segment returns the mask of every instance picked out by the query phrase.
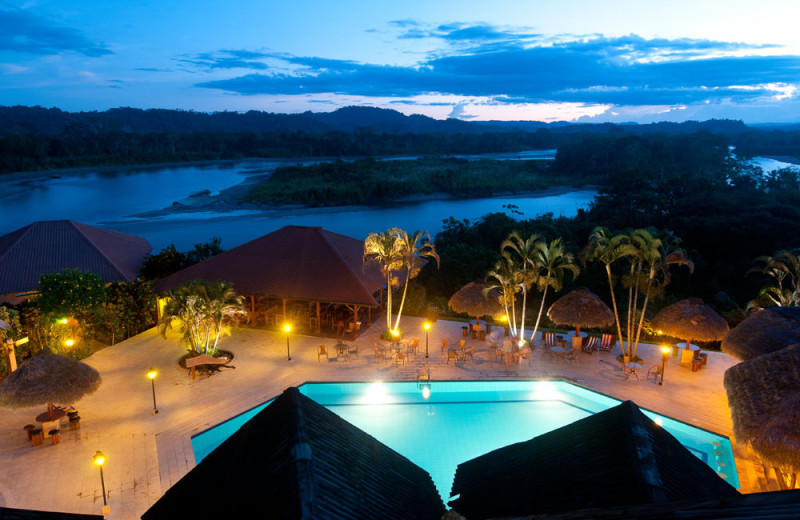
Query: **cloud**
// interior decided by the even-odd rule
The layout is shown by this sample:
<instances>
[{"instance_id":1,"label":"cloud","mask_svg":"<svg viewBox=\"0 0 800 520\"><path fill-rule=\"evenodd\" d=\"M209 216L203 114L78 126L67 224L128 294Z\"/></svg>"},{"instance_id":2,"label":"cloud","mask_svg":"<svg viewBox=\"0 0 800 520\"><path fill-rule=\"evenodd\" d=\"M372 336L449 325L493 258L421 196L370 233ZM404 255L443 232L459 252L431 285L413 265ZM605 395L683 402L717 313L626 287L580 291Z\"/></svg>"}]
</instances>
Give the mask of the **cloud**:
<instances>
[{"instance_id":1,"label":"cloud","mask_svg":"<svg viewBox=\"0 0 800 520\"><path fill-rule=\"evenodd\" d=\"M106 46L92 41L79 30L61 25L27 10L3 5L0 8L0 50L38 55L51 55L58 54L68 51L75 52L90 57L96 57L113 54Z\"/></svg>"}]
</instances>

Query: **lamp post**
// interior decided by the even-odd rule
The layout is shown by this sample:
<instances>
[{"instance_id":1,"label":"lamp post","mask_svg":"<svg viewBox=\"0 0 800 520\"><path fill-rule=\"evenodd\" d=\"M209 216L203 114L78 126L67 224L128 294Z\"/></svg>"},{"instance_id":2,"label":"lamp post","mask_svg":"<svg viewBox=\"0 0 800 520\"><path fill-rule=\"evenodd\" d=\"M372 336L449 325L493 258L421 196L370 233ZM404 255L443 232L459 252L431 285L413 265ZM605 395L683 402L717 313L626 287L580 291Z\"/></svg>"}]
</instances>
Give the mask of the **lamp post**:
<instances>
[{"instance_id":1,"label":"lamp post","mask_svg":"<svg viewBox=\"0 0 800 520\"><path fill-rule=\"evenodd\" d=\"M153 409L151 413L153 415L159 414L156 403L156 396L155 392L154 381L157 375L157 370L151 367L148 370L146 374L151 381L152 388L153 404Z\"/></svg>"},{"instance_id":2,"label":"lamp post","mask_svg":"<svg viewBox=\"0 0 800 520\"><path fill-rule=\"evenodd\" d=\"M423 327L425 331L426 343L426 356L425 354L426 361L429 357L429 353L428 349L429 343L429 331L431 327L430 323L426 321L425 323L424 321Z\"/></svg>"},{"instance_id":3,"label":"lamp post","mask_svg":"<svg viewBox=\"0 0 800 520\"><path fill-rule=\"evenodd\" d=\"M668 358L670 351L670 347L664 346L661 347L662 357L662 364L661 379L658 384L663 387L664 381L664 375L666 362Z\"/></svg>"},{"instance_id":4,"label":"lamp post","mask_svg":"<svg viewBox=\"0 0 800 520\"><path fill-rule=\"evenodd\" d=\"M283 328L286 333L287 353L287 361L291 361L290 349L289 336L291 329L291 324L287 323L285 323Z\"/></svg>"},{"instance_id":5,"label":"lamp post","mask_svg":"<svg viewBox=\"0 0 800 520\"><path fill-rule=\"evenodd\" d=\"M99 449L93 457L93 463L100 468L100 472L101 484L103 497L104 509L107 507L107 502L104 482L103 467L106 457Z\"/></svg>"}]
</instances>

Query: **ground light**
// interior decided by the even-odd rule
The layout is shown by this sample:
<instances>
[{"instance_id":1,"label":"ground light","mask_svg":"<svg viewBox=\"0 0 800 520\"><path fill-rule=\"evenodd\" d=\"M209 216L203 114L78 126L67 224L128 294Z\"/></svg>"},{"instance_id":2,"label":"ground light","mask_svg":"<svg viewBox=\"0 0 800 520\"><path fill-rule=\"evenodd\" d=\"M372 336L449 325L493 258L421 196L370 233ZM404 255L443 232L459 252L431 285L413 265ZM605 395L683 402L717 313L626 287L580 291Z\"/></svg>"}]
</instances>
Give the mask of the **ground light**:
<instances>
[{"instance_id":1,"label":"ground light","mask_svg":"<svg viewBox=\"0 0 800 520\"><path fill-rule=\"evenodd\" d=\"M290 353L290 348L289 337L291 329L291 324L287 323L285 323L283 328L286 333L287 355L287 361L291 361L292 359Z\"/></svg>"},{"instance_id":2,"label":"ground light","mask_svg":"<svg viewBox=\"0 0 800 520\"><path fill-rule=\"evenodd\" d=\"M106 460L106 455L99 450L98 450L93 457L93 461L94 465L98 466L100 470L101 486L104 506L102 510L102 514L105 515L109 513L109 508L107 502L104 480L103 467Z\"/></svg>"},{"instance_id":3,"label":"ground light","mask_svg":"<svg viewBox=\"0 0 800 520\"><path fill-rule=\"evenodd\" d=\"M666 363L671 349L667 346L661 346L662 358L662 363L661 380L659 381L659 385L663 386L664 382L664 376Z\"/></svg>"},{"instance_id":4,"label":"ground light","mask_svg":"<svg viewBox=\"0 0 800 520\"><path fill-rule=\"evenodd\" d=\"M429 353L428 349L429 341L429 331L431 327L430 323L426 321L425 323L424 321L423 327L425 331L426 343L426 356L425 354L426 361L429 357Z\"/></svg>"},{"instance_id":5,"label":"ground light","mask_svg":"<svg viewBox=\"0 0 800 520\"><path fill-rule=\"evenodd\" d=\"M146 374L151 381L153 401L153 409L151 413L152 415L156 415L159 412L157 408L156 401L156 396L155 392L154 381L158 373L155 368L150 367Z\"/></svg>"}]
</instances>

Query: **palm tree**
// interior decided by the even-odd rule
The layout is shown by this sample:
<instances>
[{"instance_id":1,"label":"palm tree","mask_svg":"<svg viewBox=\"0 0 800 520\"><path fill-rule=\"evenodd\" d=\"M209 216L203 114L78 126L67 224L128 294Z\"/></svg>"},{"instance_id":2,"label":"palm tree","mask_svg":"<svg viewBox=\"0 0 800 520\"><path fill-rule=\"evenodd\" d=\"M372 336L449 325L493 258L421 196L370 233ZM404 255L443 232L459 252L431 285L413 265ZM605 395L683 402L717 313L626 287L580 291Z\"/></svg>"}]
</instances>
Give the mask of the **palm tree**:
<instances>
[{"instance_id":1,"label":"palm tree","mask_svg":"<svg viewBox=\"0 0 800 520\"><path fill-rule=\"evenodd\" d=\"M534 234L525 239L516 231L512 231L509 235L501 244L501 253L508 254L512 262L514 280L523 296L521 317L518 336L520 340L524 339L525 318L527 301L527 291L537 281L539 274L534 262L537 248L542 240L540 235Z\"/></svg>"},{"instance_id":2,"label":"palm tree","mask_svg":"<svg viewBox=\"0 0 800 520\"><path fill-rule=\"evenodd\" d=\"M531 337L531 342L536 335L543 311L548 288L552 287L556 292L560 291L563 285L563 277L566 272L570 272L574 279L579 273L579 267L575 264L573 255L565 251L560 237L548 243L544 241L539 242L535 251L534 264L540 271L537 283L538 288L542 291L542 298L538 315Z\"/></svg>"},{"instance_id":3,"label":"palm tree","mask_svg":"<svg viewBox=\"0 0 800 520\"><path fill-rule=\"evenodd\" d=\"M391 228L381 233L370 233L365 240L364 244L363 263L375 263L379 265L382 273L387 278L387 330L392 332L391 320L392 298L392 287L398 285L397 279L393 276L394 272L400 269L402 265L402 242L399 237L401 231L397 228Z\"/></svg>"},{"instance_id":4,"label":"palm tree","mask_svg":"<svg viewBox=\"0 0 800 520\"><path fill-rule=\"evenodd\" d=\"M618 307L615 294L615 277L612 273L611 264L628 257L632 253L632 249L629 243L629 237L623 233L614 235L606 227L596 227L590 235L588 244L581 253L582 261L585 265L585 261L598 261L603 264L606 272L612 300L612 304L620 342L623 346L623 338Z\"/></svg>"},{"instance_id":5,"label":"palm tree","mask_svg":"<svg viewBox=\"0 0 800 520\"><path fill-rule=\"evenodd\" d=\"M405 283L401 302L393 330L398 330L401 316L407 292L408 285L410 280L418 275L420 270L425 264L425 258L436 259L437 269L440 265L440 259L436 251L430 235L427 231L416 231L410 235L402 230L398 230L401 243L401 256L402 266L406 271Z\"/></svg>"},{"instance_id":6,"label":"palm tree","mask_svg":"<svg viewBox=\"0 0 800 520\"><path fill-rule=\"evenodd\" d=\"M758 298L750 303L747 307L758 308L763 307L763 304L779 306L793 306L800 305L800 255L797 250L781 250L770 256L763 256L756 258L754 267L748 273L760 273L774 278L777 283L777 287L769 287L762 289Z\"/></svg>"},{"instance_id":7,"label":"palm tree","mask_svg":"<svg viewBox=\"0 0 800 520\"><path fill-rule=\"evenodd\" d=\"M500 292L505 311L507 322L512 331L516 331L516 321L515 296L519 289L518 285L514 282L513 262L507 254L502 254L500 259L496 262L493 268L487 274L487 287L485 291L497 290ZM493 278L494 283L490 282Z\"/></svg>"},{"instance_id":8,"label":"palm tree","mask_svg":"<svg viewBox=\"0 0 800 520\"><path fill-rule=\"evenodd\" d=\"M220 337L224 334L230 321L245 312L242 306L242 298L234 292L230 283L224 282L210 282L201 280L187 283L167 293L168 299L164 309L164 314L159 324L160 333L165 336L167 328L171 328L173 320L180 320L183 333L183 339L195 353L213 355L216 351Z\"/></svg>"}]
</instances>

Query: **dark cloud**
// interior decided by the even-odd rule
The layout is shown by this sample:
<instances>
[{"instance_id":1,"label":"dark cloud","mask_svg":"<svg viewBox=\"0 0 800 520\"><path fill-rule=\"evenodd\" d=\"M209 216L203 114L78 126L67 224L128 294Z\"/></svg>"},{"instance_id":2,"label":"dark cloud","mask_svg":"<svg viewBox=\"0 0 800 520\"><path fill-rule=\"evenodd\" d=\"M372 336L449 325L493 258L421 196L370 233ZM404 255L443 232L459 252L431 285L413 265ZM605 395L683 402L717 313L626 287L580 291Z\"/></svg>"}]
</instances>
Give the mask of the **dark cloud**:
<instances>
[{"instance_id":1,"label":"dark cloud","mask_svg":"<svg viewBox=\"0 0 800 520\"><path fill-rule=\"evenodd\" d=\"M44 17L39 16L27 10L0 4L0 50L25 53L37 55L53 55L67 51L76 52L91 57L97 57L114 53L105 46L92 41L85 35L78 30L58 24Z\"/></svg>"},{"instance_id":2,"label":"dark cloud","mask_svg":"<svg viewBox=\"0 0 800 520\"><path fill-rule=\"evenodd\" d=\"M177 62L199 68L211 70L216 69L235 69L240 68L254 70L266 70L270 67L261 61L259 61L271 56L264 53L243 50L223 50L217 53L203 53L191 56L188 56L177 59Z\"/></svg>"},{"instance_id":3,"label":"dark cloud","mask_svg":"<svg viewBox=\"0 0 800 520\"><path fill-rule=\"evenodd\" d=\"M519 39L503 40L496 29L486 26L450 24L435 29L450 37L459 32L470 41L485 40L481 43L448 55L431 57L413 67L386 66L323 58L259 53L260 58L278 59L287 64L286 72L261 75L254 66L252 73L229 79L202 83L197 86L244 94L317 94L326 93L388 97L407 97L432 93L495 98L498 103L553 102L567 101L637 105L694 103L709 100L742 100L763 96L770 91L758 86L770 83L796 83L800 74L800 56L731 56L730 52L766 47L727 42L685 39L645 39L635 35L613 38L598 36L573 41L532 45ZM233 51L226 51L228 60L234 60ZM207 58L197 58L198 62L210 63ZM218 64L223 57L214 58Z\"/></svg>"}]
</instances>

